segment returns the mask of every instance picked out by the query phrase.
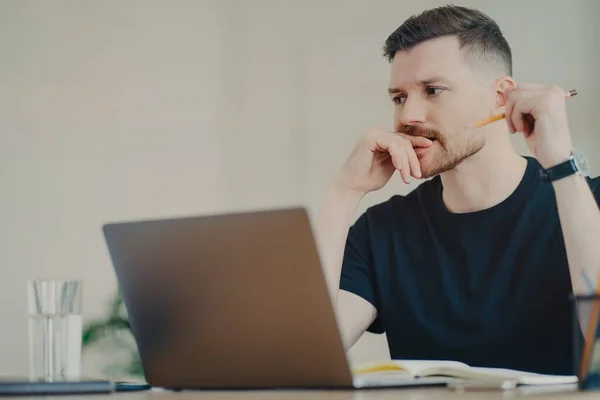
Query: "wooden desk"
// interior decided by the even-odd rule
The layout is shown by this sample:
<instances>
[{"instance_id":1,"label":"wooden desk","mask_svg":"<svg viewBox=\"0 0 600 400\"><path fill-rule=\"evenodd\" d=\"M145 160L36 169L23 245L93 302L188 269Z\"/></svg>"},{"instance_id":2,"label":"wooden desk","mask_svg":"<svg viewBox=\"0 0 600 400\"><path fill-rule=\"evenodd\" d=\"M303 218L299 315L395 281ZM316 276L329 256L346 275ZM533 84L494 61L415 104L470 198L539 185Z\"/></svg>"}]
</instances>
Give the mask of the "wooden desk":
<instances>
[{"instance_id":1,"label":"wooden desk","mask_svg":"<svg viewBox=\"0 0 600 400\"><path fill-rule=\"evenodd\" d=\"M574 391L558 393L551 393L541 394L493 391L474 391L461 393L439 388L416 388L391 390L374 389L351 391L276 390L270 391L200 391L175 393L171 392L154 391L123 393L107 395L73 396L52 396L51 400L441 400L462 398L487 400L496 399L505 399L519 397L541 399L563 400L572 399L600 399L600 391L594 392L580 392ZM14 399L23 400L23 396Z\"/></svg>"}]
</instances>

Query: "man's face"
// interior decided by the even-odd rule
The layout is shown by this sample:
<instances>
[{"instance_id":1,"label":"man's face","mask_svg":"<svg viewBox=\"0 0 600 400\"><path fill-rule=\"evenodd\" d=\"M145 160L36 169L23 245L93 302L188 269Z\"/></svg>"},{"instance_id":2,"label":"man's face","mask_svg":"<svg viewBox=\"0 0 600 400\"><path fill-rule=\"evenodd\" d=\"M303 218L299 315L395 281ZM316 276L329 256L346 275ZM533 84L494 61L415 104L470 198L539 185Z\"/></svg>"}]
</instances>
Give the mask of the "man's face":
<instances>
[{"instance_id":1,"label":"man's face","mask_svg":"<svg viewBox=\"0 0 600 400\"><path fill-rule=\"evenodd\" d=\"M430 177L452 169L466 158L479 151L484 146L486 141L483 132L468 127L478 120L489 115L490 109L490 89L482 84L482 78L467 61L463 51L459 47L458 39L454 37L443 37L424 42L407 51L397 52L392 63L390 86L390 96L394 102L394 123L396 131L415 136L424 136L434 140L432 147L415 149L421 165L422 174L424 178Z\"/></svg>"}]
</instances>

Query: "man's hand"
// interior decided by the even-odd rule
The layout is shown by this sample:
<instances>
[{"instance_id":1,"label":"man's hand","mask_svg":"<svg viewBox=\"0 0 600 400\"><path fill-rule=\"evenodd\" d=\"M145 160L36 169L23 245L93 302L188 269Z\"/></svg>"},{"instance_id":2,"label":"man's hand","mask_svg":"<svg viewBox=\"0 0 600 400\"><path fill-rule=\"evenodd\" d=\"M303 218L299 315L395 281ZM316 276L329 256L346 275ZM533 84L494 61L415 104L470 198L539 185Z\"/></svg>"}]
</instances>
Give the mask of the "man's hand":
<instances>
[{"instance_id":1,"label":"man's hand","mask_svg":"<svg viewBox=\"0 0 600 400\"><path fill-rule=\"evenodd\" d=\"M432 145L432 141L423 137L414 137L399 133L395 133L380 129L372 129L366 133L357 145L344 166L340 175L340 180L343 186L347 189L363 195L369 192L379 190L389 181L395 170L399 171L404 182L410 184L410 177L421 178L420 164L413 147L428 147Z\"/></svg>"},{"instance_id":2,"label":"man's hand","mask_svg":"<svg viewBox=\"0 0 600 400\"><path fill-rule=\"evenodd\" d=\"M522 83L518 88L508 92L508 98L506 104L506 120L511 133L520 132L524 134L527 145L537 159L544 168L548 168L568 159L572 150L572 144L565 104L565 92L562 88L555 86L527 83Z\"/></svg>"}]
</instances>

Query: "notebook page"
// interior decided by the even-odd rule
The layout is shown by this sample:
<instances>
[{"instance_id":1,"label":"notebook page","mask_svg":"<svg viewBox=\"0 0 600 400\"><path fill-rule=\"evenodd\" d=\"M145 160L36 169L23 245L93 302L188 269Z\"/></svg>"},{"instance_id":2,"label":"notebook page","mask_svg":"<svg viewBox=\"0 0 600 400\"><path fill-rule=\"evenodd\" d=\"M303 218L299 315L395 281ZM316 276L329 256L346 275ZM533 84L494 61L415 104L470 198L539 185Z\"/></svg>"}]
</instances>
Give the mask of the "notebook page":
<instances>
[{"instance_id":1,"label":"notebook page","mask_svg":"<svg viewBox=\"0 0 600 400\"><path fill-rule=\"evenodd\" d=\"M441 360L390 360L386 361L366 363L358 366L352 371L356 374L376 373L380 374L384 373L391 374L395 372L400 373L404 371L411 376L417 376L423 371L434 368L454 368L463 370L469 368L468 365L460 362Z\"/></svg>"},{"instance_id":2,"label":"notebook page","mask_svg":"<svg viewBox=\"0 0 600 400\"><path fill-rule=\"evenodd\" d=\"M521 384L528 385L562 384L577 383L577 377L569 375L550 375L540 374L516 370L497 368L473 367L469 370L473 375L477 375L483 377L510 379L515 380Z\"/></svg>"}]
</instances>

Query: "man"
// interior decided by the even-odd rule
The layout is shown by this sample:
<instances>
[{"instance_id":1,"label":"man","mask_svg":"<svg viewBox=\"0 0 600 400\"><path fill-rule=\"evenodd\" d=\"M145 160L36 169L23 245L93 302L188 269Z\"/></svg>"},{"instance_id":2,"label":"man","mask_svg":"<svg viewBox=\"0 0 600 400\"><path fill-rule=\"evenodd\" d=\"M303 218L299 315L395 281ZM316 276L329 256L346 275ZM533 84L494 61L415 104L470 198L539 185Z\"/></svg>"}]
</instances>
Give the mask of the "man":
<instances>
[{"instance_id":1,"label":"man","mask_svg":"<svg viewBox=\"0 0 600 400\"><path fill-rule=\"evenodd\" d=\"M588 179L569 162L573 149L565 105L565 90L555 86L516 82L512 79L511 50L496 23L480 11L447 5L411 18L390 35L385 44L385 54L391 63L390 97L394 104L394 132L373 128L360 140L328 191L318 231L325 272L347 349L365 332L386 332L392 359L446 359L462 361L475 366L504 367L543 373L573 374L570 293L590 293L600 277L600 178ZM395 172L408 184L412 178L430 178L407 196L398 195L370 208L351 226L352 215L363 196L384 186ZM510 144L510 134L522 134L535 157L521 157ZM475 122L505 111L507 118L476 128Z\"/></svg>"}]
</instances>

